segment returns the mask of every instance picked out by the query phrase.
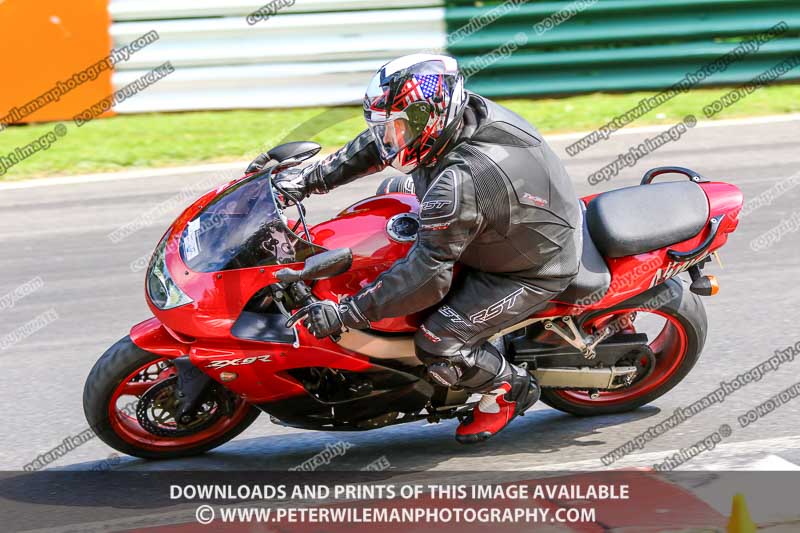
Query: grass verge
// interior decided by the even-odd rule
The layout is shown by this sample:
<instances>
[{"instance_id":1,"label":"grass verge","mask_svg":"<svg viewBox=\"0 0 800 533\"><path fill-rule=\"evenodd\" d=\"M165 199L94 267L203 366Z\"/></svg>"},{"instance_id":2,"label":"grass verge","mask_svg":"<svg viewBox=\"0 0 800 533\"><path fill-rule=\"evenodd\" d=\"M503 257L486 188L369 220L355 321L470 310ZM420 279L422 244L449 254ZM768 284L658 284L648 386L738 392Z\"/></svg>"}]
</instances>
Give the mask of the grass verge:
<instances>
[{"instance_id":1,"label":"grass verge","mask_svg":"<svg viewBox=\"0 0 800 533\"><path fill-rule=\"evenodd\" d=\"M364 125L359 108L353 107L271 110L248 110L131 115L95 120L79 128L70 122L63 122L67 132L47 149L36 153L8 169L0 180L112 171L250 159L264 149L288 140L314 140L329 150L341 146L363 129ZM498 101L520 114L545 133L591 130L633 107L643 98L651 96L656 92L636 92L624 94L599 93L554 99L506 99ZM762 88L717 115L716 119L800 112L800 85L785 84ZM663 124L667 127L691 113L703 120L702 108L731 88L705 88L681 94L634 122L632 126ZM0 133L0 156L4 156L54 130L55 123L13 126ZM0 172L5 167L0 158Z\"/></svg>"}]
</instances>

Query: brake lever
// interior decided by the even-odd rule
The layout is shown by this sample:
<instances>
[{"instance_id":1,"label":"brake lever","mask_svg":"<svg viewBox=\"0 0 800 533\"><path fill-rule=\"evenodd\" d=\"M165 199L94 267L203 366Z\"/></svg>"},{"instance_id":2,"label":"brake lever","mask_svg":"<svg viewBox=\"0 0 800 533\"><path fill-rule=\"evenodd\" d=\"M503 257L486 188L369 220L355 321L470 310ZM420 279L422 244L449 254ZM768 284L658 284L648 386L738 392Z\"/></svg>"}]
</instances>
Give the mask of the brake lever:
<instances>
[{"instance_id":1,"label":"brake lever","mask_svg":"<svg viewBox=\"0 0 800 533\"><path fill-rule=\"evenodd\" d=\"M302 302L303 306L287 318L286 327L294 328L307 314L305 310L313 304L319 301L302 281L293 284L290 290L297 295ZM341 333L336 333L328 336L333 342L338 343L341 339Z\"/></svg>"},{"instance_id":2,"label":"brake lever","mask_svg":"<svg viewBox=\"0 0 800 533\"><path fill-rule=\"evenodd\" d=\"M292 299L296 303L300 303L301 307L292 314L287 312L283 314L288 318L286 324L287 327L292 327L306 315L306 311L310 305L318 301L308 287L303 281L300 280L287 283L285 290L288 291ZM293 273L299 274L299 271L295 271L288 269L284 269L280 272L287 270Z\"/></svg>"},{"instance_id":3,"label":"brake lever","mask_svg":"<svg viewBox=\"0 0 800 533\"><path fill-rule=\"evenodd\" d=\"M291 319L293 315L286 309L282 301L276 299L274 300L282 315L288 319Z\"/></svg>"},{"instance_id":4,"label":"brake lever","mask_svg":"<svg viewBox=\"0 0 800 533\"><path fill-rule=\"evenodd\" d=\"M288 328L294 328L307 314L305 311L308 306L298 309L295 313L290 315L284 325Z\"/></svg>"}]
</instances>

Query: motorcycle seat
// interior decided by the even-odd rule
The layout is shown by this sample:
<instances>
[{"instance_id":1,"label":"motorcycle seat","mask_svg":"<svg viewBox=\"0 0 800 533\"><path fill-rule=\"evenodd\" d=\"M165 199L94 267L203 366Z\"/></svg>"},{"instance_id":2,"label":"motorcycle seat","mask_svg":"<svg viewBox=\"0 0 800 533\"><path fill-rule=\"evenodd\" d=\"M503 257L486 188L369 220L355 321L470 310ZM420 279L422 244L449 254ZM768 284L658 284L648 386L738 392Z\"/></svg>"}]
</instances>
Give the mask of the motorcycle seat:
<instances>
[{"instance_id":1,"label":"motorcycle seat","mask_svg":"<svg viewBox=\"0 0 800 533\"><path fill-rule=\"evenodd\" d=\"M690 181L681 181L633 186L603 193L594 198L587 206L586 221L591 236L599 251L607 257L615 258L644 253L683 241L697 235L706 225L709 215L708 197L699 185Z\"/></svg>"},{"instance_id":2,"label":"motorcycle seat","mask_svg":"<svg viewBox=\"0 0 800 533\"><path fill-rule=\"evenodd\" d=\"M589 232L585 217L586 206L583 201L580 201L583 214L582 235L582 250L578 273L569 286L555 299L562 302L571 303L579 302L588 304L596 302L606 294L610 286L611 280L611 274L604 259L598 250Z\"/></svg>"}]
</instances>

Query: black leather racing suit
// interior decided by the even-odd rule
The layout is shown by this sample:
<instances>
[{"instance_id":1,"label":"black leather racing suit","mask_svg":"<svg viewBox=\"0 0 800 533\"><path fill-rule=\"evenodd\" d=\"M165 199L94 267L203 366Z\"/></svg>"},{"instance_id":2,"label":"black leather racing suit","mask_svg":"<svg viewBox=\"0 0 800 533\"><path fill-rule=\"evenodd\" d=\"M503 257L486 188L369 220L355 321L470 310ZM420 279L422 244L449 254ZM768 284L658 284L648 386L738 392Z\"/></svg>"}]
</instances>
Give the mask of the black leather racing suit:
<instances>
[{"instance_id":1,"label":"black leather racing suit","mask_svg":"<svg viewBox=\"0 0 800 533\"><path fill-rule=\"evenodd\" d=\"M578 271L581 242L581 214L578 200L563 164L535 128L513 112L471 92L460 131L434 166L418 168L412 175L415 190L420 202L420 231L409 253L352 298L359 309L369 321L416 312L441 303L422 324L415 338L418 356L427 364L431 377L444 384L459 386L474 392L487 392L506 379L511 370L497 350L485 339L529 316L565 289ZM368 129L343 148L302 171L309 192L320 193L385 168ZM453 286L453 267L456 260L466 267Z\"/></svg>"}]
</instances>

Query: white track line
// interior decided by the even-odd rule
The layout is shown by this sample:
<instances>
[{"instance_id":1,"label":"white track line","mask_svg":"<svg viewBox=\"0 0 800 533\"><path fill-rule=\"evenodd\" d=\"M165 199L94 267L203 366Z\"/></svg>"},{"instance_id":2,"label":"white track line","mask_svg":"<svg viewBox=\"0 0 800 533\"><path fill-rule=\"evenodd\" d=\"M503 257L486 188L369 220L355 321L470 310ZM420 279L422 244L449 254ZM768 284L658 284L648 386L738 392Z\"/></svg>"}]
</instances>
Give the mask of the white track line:
<instances>
[{"instance_id":1,"label":"white track line","mask_svg":"<svg viewBox=\"0 0 800 533\"><path fill-rule=\"evenodd\" d=\"M165 176L174 176L204 172L215 172L238 171L243 172L250 161L235 162L176 167L167 167L117 172L45 178L0 183L0 191L53 186L135 179L160 177Z\"/></svg>"},{"instance_id":2,"label":"white track line","mask_svg":"<svg viewBox=\"0 0 800 533\"><path fill-rule=\"evenodd\" d=\"M134 179L179 175L213 171L232 171L246 168L249 161L176 167L159 168L117 172L45 178L0 183L0 191L52 186ZM777 115L738 119L731 119L698 122L695 128L723 127L728 126L777 123L795 121L800 121L800 112L795 114ZM661 131L670 124L627 128L615 132L612 136L617 136ZM574 132L576 133L550 134L544 137L549 141L555 141L577 139L581 138L591 132Z\"/></svg>"},{"instance_id":3,"label":"white track line","mask_svg":"<svg viewBox=\"0 0 800 533\"><path fill-rule=\"evenodd\" d=\"M710 121L698 121L694 129L745 125L778 123L796 121L800 121L800 113L794 113L783 115L774 115L759 117L731 119L725 119ZM674 122L665 121L664 124L625 128L612 133L609 138L622 135L656 132L659 132L674 124ZM553 134L545 135L545 140L550 141L580 139L591 132L575 132L573 133ZM602 144L605 139L585 149L589 150L594 146Z\"/></svg>"},{"instance_id":4,"label":"white track line","mask_svg":"<svg viewBox=\"0 0 800 533\"><path fill-rule=\"evenodd\" d=\"M767 456L760 460L749 464L746 470L798 470L799 466L776 456L780 463L774 459L764 463L764 468L758 468L759 463L768 460L768 456L783 451L796 450L800 448L800 436L784 437L718 444L714 450L701 453L681 466L678 470L723 470L727 460L749 454L762 452ZM680 451L676 449L628 455L606 467L602 462L599 454L596 459L541 465L534 465L529 467L519 466L517 470L536 471L581 471L614 470L623 468L644 467L651 467ZM713 468L716 464L723 468ZM772 468L782 466L786 468ZM736 470L743 470L737 466Z\"/></svg>"},{"instance_id":5,"label":"white track line","mask_svg":"<svg viewBox=\"0 0 800 533\"><path fill-rule=\"evenodd\" d=\"M800 471L800 466L774 454L771 454L753 463L751 469L755 471Z\"/></svg>"}]
</instances>

